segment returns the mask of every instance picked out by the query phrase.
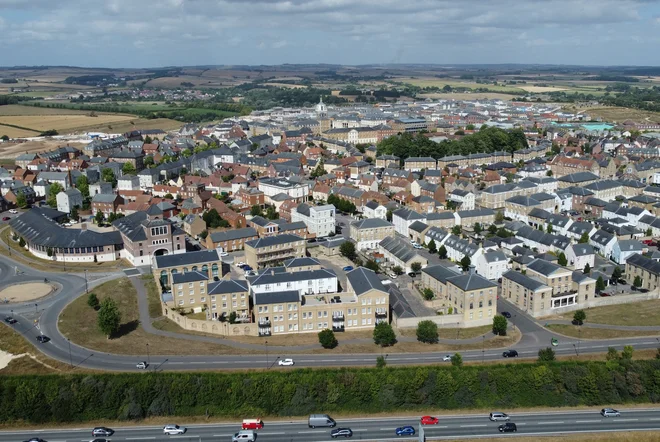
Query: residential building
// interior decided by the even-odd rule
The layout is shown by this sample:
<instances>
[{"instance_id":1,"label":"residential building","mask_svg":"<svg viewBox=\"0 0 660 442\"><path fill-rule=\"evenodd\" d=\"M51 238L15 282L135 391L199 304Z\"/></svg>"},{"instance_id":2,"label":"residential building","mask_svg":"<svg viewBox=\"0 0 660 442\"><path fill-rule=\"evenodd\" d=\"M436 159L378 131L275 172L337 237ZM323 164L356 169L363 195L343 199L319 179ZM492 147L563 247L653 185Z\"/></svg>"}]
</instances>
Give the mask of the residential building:
<instances>
[{"instance_id":1,"label":"residential building","mask_svg":"<svg viewBox=\"0 0 660 442\"><path fill-rule=\"evenodd\" d=\"M294 182L284 178L260 178L258 186L259 190L263 192L266 199L270 200L277 195L283 194L295 200L300 203L307 202L310 190L308 185L304 183Z\"/></svg>"},{"instance_id":2,"label":"residential building","mask_svg":"<svg viewBox=\"0 0 660 442\"><path fill-rule=\"evenodd\" d=\"M291 210L291 222L303 222L307 227L307 231L317 237L326 237L335 233L335 206L330 204L319 206L312 206L304 203Z\"/></svg>"},{"instance_id":3,"label":"residential building","mask_svg":"<svg viewBox=\"0 0 660 442\"><path fill-rule=\"evenodd\" d=\"M476 272L480 275L489 280L499 280L502 276L509 268L508 259L501 250L490 250L483 253L478 254L474 264L476 268Z\"/></svg>"},{"instance_id":4,"label":"residential building","mask_svg":"<svg viewBox=\"0 0 660 442\"><path fill-rule=\"evenodd\" d=\"M400 267L405 273L412 272L412 267L413 263L419 263L423 269L428 264L428 260L416 251L408 241L399 237L387 237L379 242L378 247L379 252L383 254L390 267Z\"/></svg>"},{"instance_id":5,"label":"residential building","mask_svg":"<svg viewBox=\"0 0 660 442\"><path fill-rule=\"evenodd\" d=\"M226 231L213 231L209 233L206 239L206 247L209 249L217 249L228 252L244 249L245 242L254 240L258 238L257 231L252 227L247 227L247 228L224 230Z\"/></svg>"},{"instance_id":6,"label":"residential building","mask_svg":"<svg viewBox=\"0 0 660 442\"><path fill-rule=\"evenodd\" d=\"M355 221L350 224L350 237L356 244L357 250L370 250L377 249L380 242L387 237L394 236L395 232L393 225L384 219L378 218L368 218L361 220Z\"/></svg>"},{"instance_id":7,"label":"residential building","mask_svg":"<svg viewBox=\"0 0 660 442\"><path fill-rule=\"evenodd\" d=\"M369 218L376 218L385 220L387 216L387 208L381 204L373 200L366 203L363 207L362 213L364 217Z\"/></svg>"},{"instance_id":8,"label":"residential building","mask_svg":"<svg viewBox=\"0 0 660 442\"><path fill-rule=\"evenodd\" d=\"M572 244L566 248L565 255L568 261L568 265L576 270L583 270L588 264L590 268L594 268L595 262L595 252L593 246L589 244Z\"/></svg>"},{"instance_id":9,"label":"residential building","mask_svg":"<svg viewBox=\"0 0 660 442\"><path fill-rule=\"evenodd\" d=\"M74 188L71 188L64 191L59 192L56 196L57 206L57 210L69 214L74 207L82 208L83 204L83 199L82 194L79 190Z\"/></svg>"},{"instance_id":10,"label":"residential building","mask_svg":"<svg viewBox=\"0 0 660 442\"><path fill-rule=\"evenodd\" d=\"M454 189L446 198L450 200L456 202L461 210L475 210L475 194L469 191L458 189Z\"/></svg>"},{"instance_id":11,"label":"residential building","mask_svg":"<svg viewBox=\"0 0 660 442\"><path fill-rule=\"evenodd\" d=\"M615 262L619 264L625 264L629 257L635 254L642 254L643 250L643 244L636 240L624 240L618 239L615 243L612 249L611 259Z\"/></svg>"},{"instance_id":12,"label":"residential building","mask_svg":"<svg viewBox=\"0 0 660 442\"><path fill-rule=\"evenodd\" d=\"M106 218L112 213L117 213L120 205L124 204L124 201L122 197L113 193L109 194L104 194L100 193L94 195L91 202L92 212L94 215L100 211Z\"/></svg>"},{"instance_id":13,"label":"residential building","mask_svg":"<svg viewBox=\"0 0 660 442\"><path fill-rule=\"evenodd\" d=\"M642 283L640 288L652 291L658 289L660 286L660 262L644 256L640 254L633 254L626 259L625 272L627 276L628 282L632 284L637 276L639 276Z\"/></svg>"},{"instance_id":14,"label":"residential building","mask_svg":"<svg viewBox=\"0 0 660 442\"><path fill-rule=\"evenodd\" d=\"M306 253L306 241L302 237L290 234L282 234L277 236L255 239L245 242L244 248L245 250L246 263L255 269L272 266L289 259L299 257L304 257Z\"/></svg>"},{"instance_id":15,"label":"residential building","mask_svg":"<svg viewBox=\"0 0 660 442\"><path fill-rule=\"evenodd\" d=\"M185 274L191 272L202 273L206 279L212 280L222 278L223 272L221 259L218 250L214 249L189 252L182 254L173 254L156 256L152 263L152 272L155 278L160 284L164 291L172 287L173 281L173 277L178 274Z\"/></svg>"},{"instance_id":16,"label":"residential building","mask_svg":"<svg viewBox=\"0 0 660 442\"><path fill-rule=\"evenodd\" d=\"M392 212L392 222L394 226L396 232L403 236L408 237L409 233L409 226L416 221L426 222L426 219L425 215L420 214L412 210L405 208L401 208Z\"/></svg>"}]
</instances>

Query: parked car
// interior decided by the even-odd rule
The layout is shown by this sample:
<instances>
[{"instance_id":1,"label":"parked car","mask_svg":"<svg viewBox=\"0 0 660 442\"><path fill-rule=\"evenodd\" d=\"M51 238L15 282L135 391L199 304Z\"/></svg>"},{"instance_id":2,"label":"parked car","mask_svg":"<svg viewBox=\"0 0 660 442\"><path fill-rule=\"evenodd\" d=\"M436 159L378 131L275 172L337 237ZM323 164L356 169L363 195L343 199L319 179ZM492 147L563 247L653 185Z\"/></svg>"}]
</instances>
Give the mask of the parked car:
<instances>
[{"instance_id":1,"label":"parked car","mask_svg":"<svg viewBox=\"0 0 660 442\"><path fill-rule=\"evenodd\" d=\"M308 243L316 243L317 241L317 239L315 238L310 238L308 241Z\"/></svg>"},{"instance_id":2,"label":"parked car","mask_svg":"<svg viewBox=\"0 0 660 442\"><path fill-rule=\"evenodd\" d=\"M617 410L610 408L605 408L601 410L601 415L604 417L620 417L620 412Z\"/></svg>"},{"instance_id":3,"label":"parked car","mask_svg":"<svg viewBox=\"0 0 660 442\"><path fill-rule=\"evenodd\" d=\"M404 427L400 427L396 428L395 432L397 436L414 436L415 434L415 429L411 426L402 426Z\"/></svg>"},{"instance_id":4,"label":"parked car","mask_svg":"<svg viewBox=\"0 0 660 442\"><path fill-rule=\"evenodd\" d=\"M172 424L170 424L163 427L163 430L164 434L173 435L178 435L183 434L188 430L184 427L180 427L179 425Z\"/></svg>"},{"instance_id":5,"label":"parked car","mask_svg":"<svg viewBox=\"0 0 660 442\"><path fill-rule=\"evenodd\" d=\"M602 297L609 297L610 295L610 294L605 292L601 292L599 296Z\"/></svg>"},{"instance_id":6,"label":"parked car","mask_svg":"<svg viewBox=\"0 0 660 442\"><path fill-rule=\"evenodd\" d=\"M94 436L110 436L114 434L114 430L111 429L106 427L97 427L93 429L92 434Z\"/></svg>"},{"instance_id":7,"label":"parked car","mask_svg":"<svg viewBox=\"0 0 660 442\"><path fill-rule=\"evenodd\" d=\"M502 313L501 311L501 315L505 317L506 318L510 318L512 317L511 313L507 311L503 311Z\"/></svg>"},{"instance_id":8,"label":"parked car","mask_svg":"<svg viewBox=\"0 0 660 442\"><path fill-rule=\"evenodd\" d=\"M423 425L435 425L439 423L439 419L437 417L429 416L423 416L422 418L421 416L420 423Z\"/></svg>"},{"instance_id":9,"label":"parked car","mask_svg":"<svg viewBox=\"0 0 660 442\"><path fill-rule=\"evenodd\" d=\"M415 272L409 272L408 275L409 276L412 278L413 278L417 275L416 274Z\"/></svg>"},{"instance_id":10,"label":"parked car","mask_svg":"<svg viewBox=\"0 0 660 442\"><path fill-rule=\"evenodd\" d=\"M348 271L352 271L354 269L353 266L348 265L350 266L346 266L341 270L348 272Z\"/></svg>"},{"instance_id":11,"label":"parked car","mask_svg":"<svg viewBox=\"0 0 660 442\"><path fill-rule=\"evenodd\" d=\"M289 358L284 358L286 359L281 359L278 361L278 365L281 366L293 366L294 364L294 363L293 359Z\"/></svg>"},{"instance_id":12,"label":"parked car","mask_svg":"<svg viewBox=\"0 0 660 442\"><path fill-rule=\"evenodd\" d=\"M240 262L236 263L236 265L237 267L241 268L247 264L243 262Z\"/></svg>"},{"instance_id":13,"label":"parked car","mask_svg":"<svg viewBox=\"0 0 660 442\"><path fill-rule=\"evenodd\" d=\"M328 239L326 238L319 238L318 237L317 242L327 242Z\"/></svg>"},{"instance_id":14,"label":"parked car","mask_svg":"<svg viewBox=\"0 0 660 442\"><path fill-rule=\"evenodd\" d=\"M628 282L624 279L618 279L617 283L622 285L626 285L627 283Z\"/></svg>"},{"instance_id":15,"label":"parked car","mask_svg":"<svg viewBox=\"0 0 660 442\"><path fill-rule=\"evenodd\" d=\"M489 420L494 422L499 421L509 421L510 417L505 413L501 412L491 412L489 415Z\"/></svg>"},{"instance_id":16,"label":"parked car","mask_svg":"<svg viewBox=\"0 0 660 442\"><path fill-rule=\"evenodd\" d=\"M393 279L397 279L397 277L396 273L392 272L388 272L387 275L389 278Z\"/></svg>"},{"instance_id":17,"label":"parked car","mask_svg":"<svg viewBox=\"0 0 660 442\"><path fill-rule=\"evenodd\" d=\"M36 340L40 343L46 343L50 341L50 338L44 335L38 335L36 338Z\"/></svg>"},{"instance_id":18,"label":"parked car","mask_svg":"<svg viewBox=\"0 0 660 442\"><path fill-rule=\"evenodd\" d=\"M137 363L136 366L137 369L146 369L148 367L148 363L145 361L141 361Z\"/></svg>"},{"instance_id":19,"label":"parked car","mask_svg":"<svg viewBox=\"0 0 660 442\"><path fill-rule=\"evenodd\" d=\"M508 422L503 424L498 427L499 432L517 432L517 428L515 423Z\"/></svg>"},{"instance_id":20,"label":"parked car","mask_svg":"<svg viewBox=\"0 0 660 442\"><path fill-rule=\"evenodd\" d=\"M1 219L4 221L8 221L12 218L6 216Z\"/></svg>"},{"instance_id":21,"label":"parked car","mask_svg":"<svg viewBox=\"0 0 660 442\"><path fill-rule=\"evenodd\" d=\"M10 208L9 213L13 214L17 214L19 212L15 209L11 209Z\"/></svg>"},{"instance_id":22,"label":"parked car","mask_svg":"<svg viewBox=\"0 0 660 442\"><path fill-rule=\"evenodd\" d=\"M32 438L24 442L47 442L46 440L36 437L34 438Z\"/></svg>"},{"instance_id":23,"label":"parked car","mask_svg":"<svg viewBox=\"0 0 660 442\"><path fill-rule=\"evenodd\" d=\"M349 428L340 428L332 430L330 434L332 438L343 437L348 438L352 437L353 433L351 429Z\"/></svg>"},{"instance_id":24,"label":"parked car","mask_svg":"<svg viewBox=\"0 0 660 442\"><path fill-rule=\"evenodd\" d=\"M5 322L12 325L18 322L16 319L10 316L8 316L4 318Z\"/></svg>"},{"instance_id":25,"label":"parked car","mask_svg":"<svg viewBox=\"0 0 660 442\"><path fill-rule=\"evenodd\" d=\"M506 358L509 357L518 357L518 352L515 350L505 350L502 355Z\"/></svg>"}]
</instances>

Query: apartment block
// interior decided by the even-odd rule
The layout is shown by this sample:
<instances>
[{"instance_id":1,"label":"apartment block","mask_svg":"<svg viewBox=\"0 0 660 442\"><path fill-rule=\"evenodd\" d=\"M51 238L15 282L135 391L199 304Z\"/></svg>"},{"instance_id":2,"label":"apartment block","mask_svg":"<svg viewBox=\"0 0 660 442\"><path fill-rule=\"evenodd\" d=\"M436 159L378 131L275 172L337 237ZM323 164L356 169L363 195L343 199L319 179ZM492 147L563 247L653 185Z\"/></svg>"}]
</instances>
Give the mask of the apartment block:
<instances>
[{"instance_id":1,"label":"apartment block","mask_svg":"<svg viewBox=\"0 0 660 442\"><path fill-rule=\"evenodd\" d=\"M391 223L383 219L377 218L368 218L350 223L350 237L356 244L356 248L359 250L370 250L377 249L380 242L387 237L395 235L394 227Z\"/></svg>"},{"instance_id":2,"label":"apartment block","mask_svg":"<svg viewBox=\"0 0 660 442\"><path fill-rule=\"evenodd\" d=\"M275 266L291 258L304 257L306 253L306 243L305 239L299 236L290 234L283 234L276 236L256 239L246 242L244 246L245 251L246 263L250 265L253 269Z\"/></svg>"}]
</instances>

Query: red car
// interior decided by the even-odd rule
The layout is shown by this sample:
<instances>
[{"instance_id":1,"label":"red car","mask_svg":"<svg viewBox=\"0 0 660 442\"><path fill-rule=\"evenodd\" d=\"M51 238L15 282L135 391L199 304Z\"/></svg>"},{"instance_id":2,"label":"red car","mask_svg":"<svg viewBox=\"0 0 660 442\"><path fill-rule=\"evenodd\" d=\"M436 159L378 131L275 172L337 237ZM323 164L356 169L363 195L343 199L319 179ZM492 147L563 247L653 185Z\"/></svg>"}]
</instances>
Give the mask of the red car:
<instances>
[{"instance_id":1,"label":"red car","mask_svg":"<svg viewBox=\"0 0 660 442\"><path fill-rule=\"evenodd\" d=\"M439 420L438 418L431 416L423 416L420 420L421 424L424 425L433 425L438 424Z\"/></svg>"},{"instance_id":2,"label":"red car","mask_svg":"<svg viewBox=\"0 0 660 442\"><path fill-rule=\"evenodd\" d=\"M8 221L12 218L8 217L4 217L3 216L2 221Z\"/></svg>"}]
</instances>

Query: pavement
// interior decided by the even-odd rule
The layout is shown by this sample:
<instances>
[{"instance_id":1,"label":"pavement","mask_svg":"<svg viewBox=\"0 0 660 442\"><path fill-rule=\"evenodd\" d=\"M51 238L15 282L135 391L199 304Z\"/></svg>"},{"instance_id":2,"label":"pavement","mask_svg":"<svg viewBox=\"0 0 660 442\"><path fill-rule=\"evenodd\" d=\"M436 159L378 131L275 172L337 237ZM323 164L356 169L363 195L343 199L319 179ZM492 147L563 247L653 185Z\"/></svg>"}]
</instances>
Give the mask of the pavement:
<instances>
[{"instance_id":1,"label":"pavement","mask_svg":"<svg viewBox=\"0 0 660 442\"><path fill-rule=\"evenodd\" d=\"M517 436L555 436L574 433L622 432L660 430L660 408L636 409L620 409L621 417L601 417L600 410L595 408L591 410L534 412L530 413L512 413L510 422L517 424ZM188 429L184 435L172 436L163 435L162 426L115 427L115 433L107 439L114 441L168 441L195 442L224 440L229 441L233 435L241 429L240 421L231 423L196 425L177 424ZM423 426L426 440L469 439L484 437L508 437L513 434L499 434L498 427L503 422L491 422L486 414L440 415L438 424ZM352 440L375 441L403 440L418 441L418 436L396 436L395 428L409 425L419 432L419 417L392 416L386 418L337 419L337 428L350 428L353 432ZM302 442L331 441L330 428L309 428L306 420L265 422L263 429L257 431L259 442ZM78 442L91 440L91 426L87 428L41 430L33 431L25 430L0 432L0 442L14 442L39 437L51 442Z\"/></svg>"}]
</instances>

